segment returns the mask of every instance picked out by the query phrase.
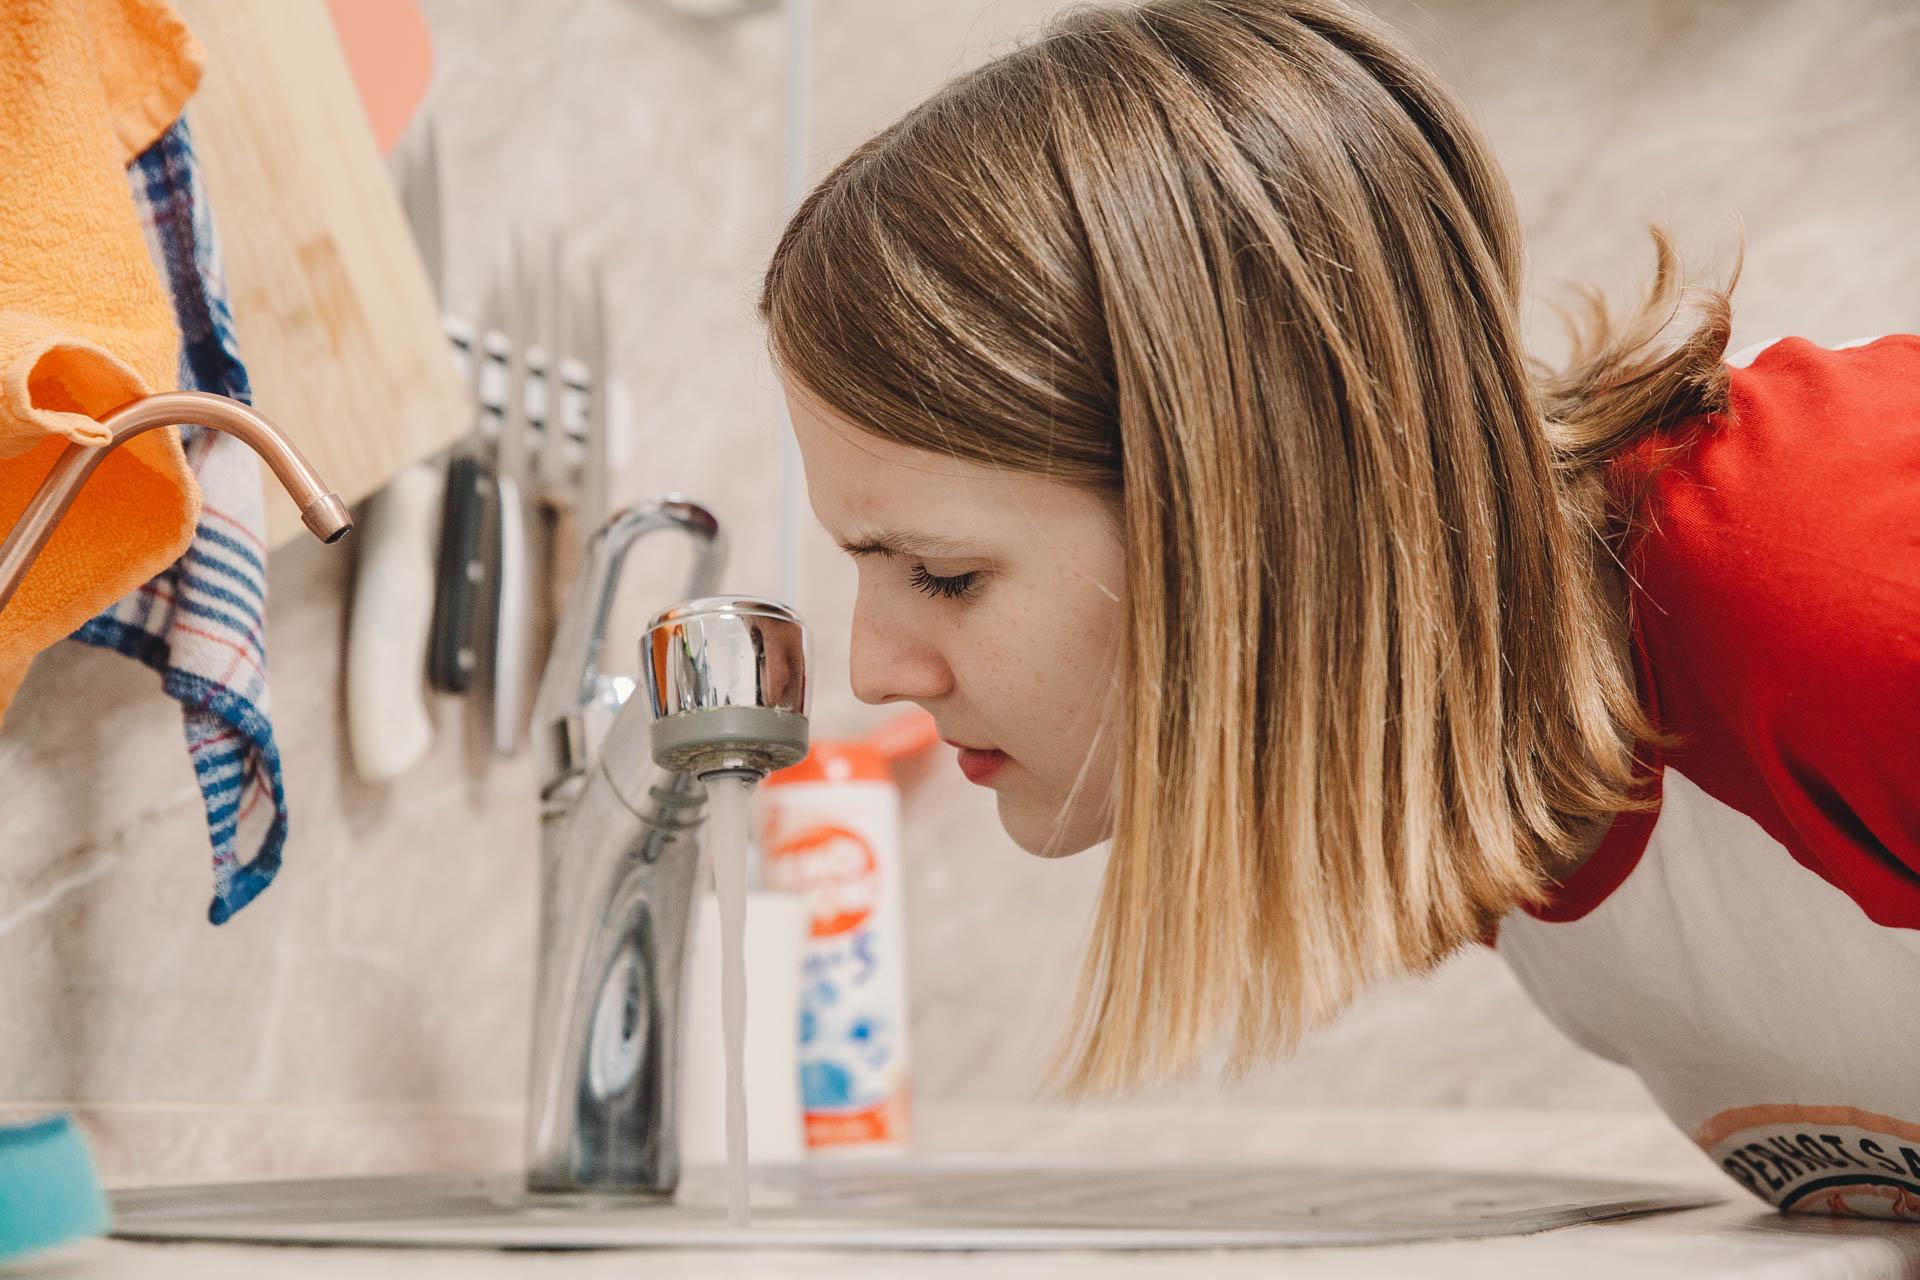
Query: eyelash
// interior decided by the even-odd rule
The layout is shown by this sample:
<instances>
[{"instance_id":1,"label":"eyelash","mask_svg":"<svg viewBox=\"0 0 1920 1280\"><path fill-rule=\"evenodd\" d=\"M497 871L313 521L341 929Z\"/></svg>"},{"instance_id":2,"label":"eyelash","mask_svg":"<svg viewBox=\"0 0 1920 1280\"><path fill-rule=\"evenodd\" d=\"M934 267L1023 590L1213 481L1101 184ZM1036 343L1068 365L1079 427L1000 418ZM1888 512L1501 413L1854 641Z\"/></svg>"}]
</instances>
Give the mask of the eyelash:
<instances>
[{"instance_id":1,"label":"eyelash","mask_svg":"<svg viewBox=\"0 0 1920 1280\"><path fill-rule=\"evenodd\" d=\"M914 588L931 597L942 599L958 599L970 595L974 590L978 572L970 572L950 577L942 577L929 573L924 565L915 564L910 572L909 581Z\"/></svg>"}]
</instances>

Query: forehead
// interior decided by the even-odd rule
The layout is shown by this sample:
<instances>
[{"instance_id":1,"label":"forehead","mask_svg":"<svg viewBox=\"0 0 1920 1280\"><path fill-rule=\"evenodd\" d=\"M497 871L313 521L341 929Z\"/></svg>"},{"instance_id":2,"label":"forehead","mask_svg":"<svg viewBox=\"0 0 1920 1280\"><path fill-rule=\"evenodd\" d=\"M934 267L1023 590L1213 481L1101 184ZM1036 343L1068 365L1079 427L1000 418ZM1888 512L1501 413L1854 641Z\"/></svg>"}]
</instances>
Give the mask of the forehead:
<instances>
[{"instance_id":1,"label":"forehead","mask_svg":"<svg viewBox=\"0 0 1920 1280\"><path fill-rule=\"evenodd\" d=\"M789 384L786 389L789 412L805 467L809 495L820 518L831 526L837 522L906 524L909 515L922 525L985 509L1024 505L1040 495L1033 490L1050 482L1004 469L958 459L947 453L910 446L872 434L841 418Z\"/></svg>"}]
</instances>

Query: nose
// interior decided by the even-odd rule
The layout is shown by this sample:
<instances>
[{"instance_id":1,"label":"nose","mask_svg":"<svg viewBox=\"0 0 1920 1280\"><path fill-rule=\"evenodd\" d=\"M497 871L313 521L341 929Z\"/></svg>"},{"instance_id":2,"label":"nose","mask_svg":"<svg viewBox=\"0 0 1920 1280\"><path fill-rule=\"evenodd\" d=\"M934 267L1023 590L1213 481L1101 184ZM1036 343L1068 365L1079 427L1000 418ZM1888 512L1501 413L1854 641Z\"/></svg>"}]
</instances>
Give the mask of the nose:
<instances>
[{"instance_id":1,"label":"nose","mask_svg":"<svg viewBox=\"0 0 1920 1280\"><path fill-rule=\"evenodd\" d=\"M864 591L855 608L850 648L850 672L853 691L858 699L873 706L898 701L930 702L952 692L952 671L937 648L909 627L866 605Z\"/></svg>"}]
</instances>

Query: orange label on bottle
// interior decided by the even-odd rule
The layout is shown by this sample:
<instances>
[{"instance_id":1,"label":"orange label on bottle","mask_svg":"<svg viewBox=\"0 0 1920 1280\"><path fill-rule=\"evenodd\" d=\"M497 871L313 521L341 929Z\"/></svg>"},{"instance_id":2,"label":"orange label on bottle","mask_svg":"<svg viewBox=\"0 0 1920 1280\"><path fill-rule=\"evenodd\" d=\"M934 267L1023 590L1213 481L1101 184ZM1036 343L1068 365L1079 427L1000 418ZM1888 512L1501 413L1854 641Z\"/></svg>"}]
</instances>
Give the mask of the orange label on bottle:
<instances>
[{"instance_id":1,"label":"orange label on bottle","mask_svg":"<svg viewBox=\"0 0 1920 1280\"><path fill-rule=\"evenodd\" d=\"M877 860L870 844L860 833L841 826L824 825L802 829L769 849L770 879L783 889L803 895L808 901L811 918L810 934L817 939L855 930L872 915L878 896Z\"/></svg>"},{"instance_id":2,"label":"orange label on bottle","mask_svg":"<svg viewBox=\"0 0 1920 1280\"><path fill-rule=\"evenodd\" d=\"M808 1147L822 1147L904 1141L906 1136L905 1101L903 1097L853 1111L808 1111L805 1116L805 1136Z\"/></svg>"}]
</instances>

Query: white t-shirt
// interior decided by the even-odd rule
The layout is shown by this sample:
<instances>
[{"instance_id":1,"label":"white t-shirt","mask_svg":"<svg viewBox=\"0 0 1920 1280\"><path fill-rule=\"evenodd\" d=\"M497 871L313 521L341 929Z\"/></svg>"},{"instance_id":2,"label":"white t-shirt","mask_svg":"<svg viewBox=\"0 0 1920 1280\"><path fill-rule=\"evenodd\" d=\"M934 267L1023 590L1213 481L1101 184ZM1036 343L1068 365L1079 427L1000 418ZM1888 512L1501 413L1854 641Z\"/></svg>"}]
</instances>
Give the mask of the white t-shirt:
<instances>
[{"instance_id":1,"label":"white t-shirt","mask_svg":"<svg viewBox=\"0 0 1920 1280\"><path fill-rule=\"evenodd\" d=\"M1675 751L1642 755L1661 802L1656 813L1624 814L1546 908L1513 911L1500 924L1494 944L1546 1015L1585 1048L1636 1070L1667 1114L1741 1184L1784 1211L1920 1220L1920 336L1895 335L1830 350L1790 337L1733 368L1730 410L1657 442L1683 445L1663 455L1629 559L1641 697L1657 724L1685 738Z\"/></svg>"}]
</instances>

